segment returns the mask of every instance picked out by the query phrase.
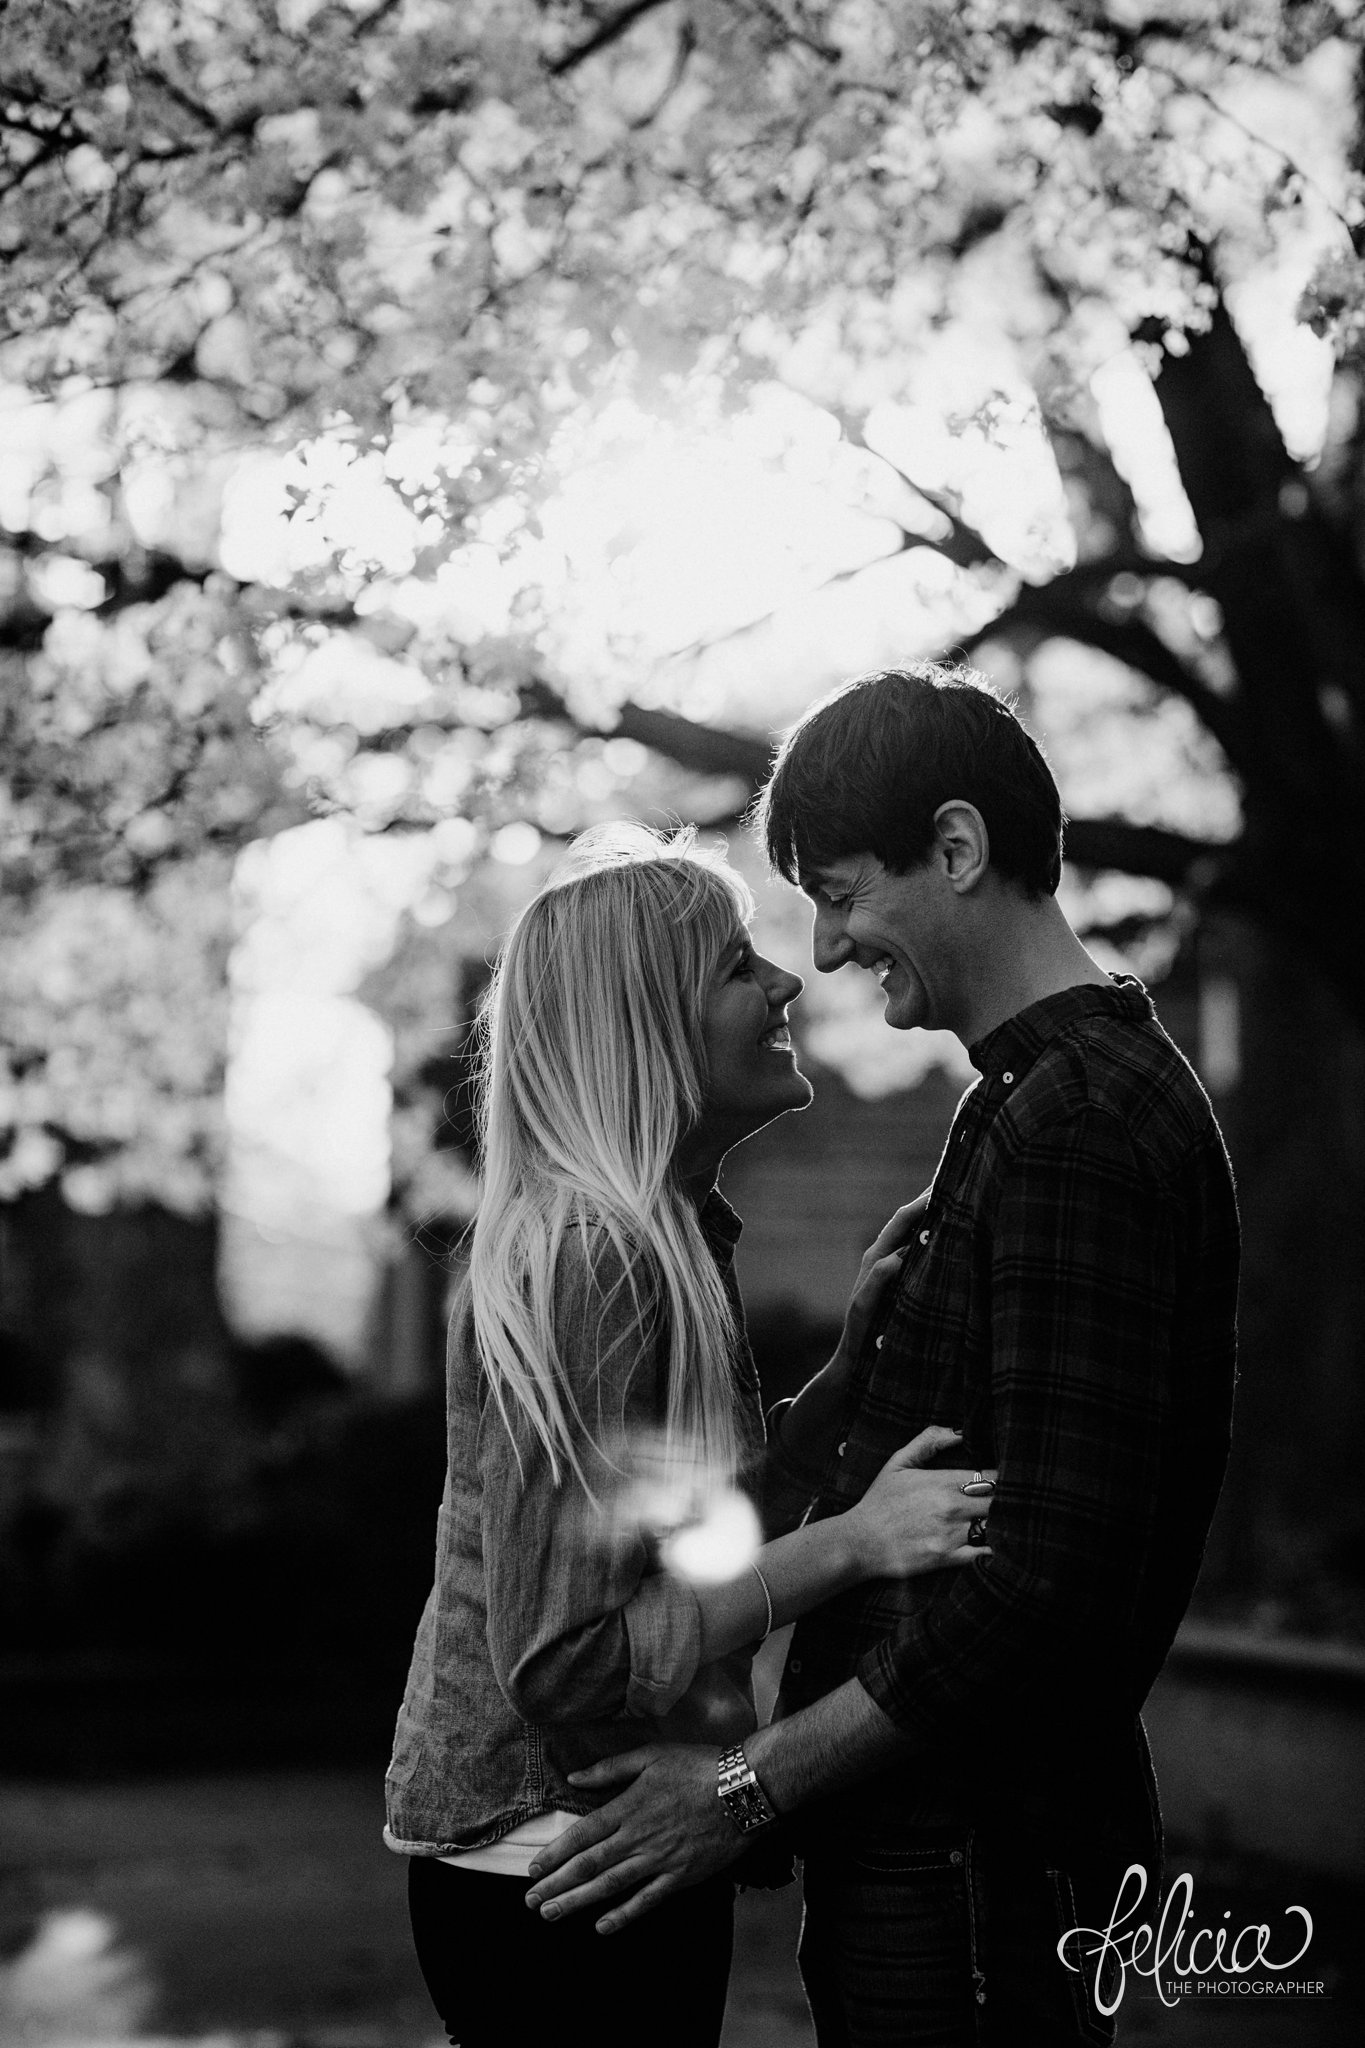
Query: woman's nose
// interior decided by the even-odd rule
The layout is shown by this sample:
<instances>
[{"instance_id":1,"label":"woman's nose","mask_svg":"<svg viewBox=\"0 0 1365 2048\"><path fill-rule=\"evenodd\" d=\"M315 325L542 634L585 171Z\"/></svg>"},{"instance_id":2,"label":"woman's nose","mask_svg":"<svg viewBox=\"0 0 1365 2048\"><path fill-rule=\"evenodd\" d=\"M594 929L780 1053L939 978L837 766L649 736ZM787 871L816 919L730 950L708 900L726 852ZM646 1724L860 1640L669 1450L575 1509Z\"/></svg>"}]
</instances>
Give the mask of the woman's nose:
<instances>
[{"instance_id":1,"label":"woman's nose","mask_svg":"<svg viewBox=\"0 0 1365 2048\"><path fill-rule=\"evenodd\" d=\"M765 993L771 1006L785 1006L796 1000L804 989L804 980L798 975L783 969L771 961L764 961L764 979Z\"/></svg>"}]
</instances>

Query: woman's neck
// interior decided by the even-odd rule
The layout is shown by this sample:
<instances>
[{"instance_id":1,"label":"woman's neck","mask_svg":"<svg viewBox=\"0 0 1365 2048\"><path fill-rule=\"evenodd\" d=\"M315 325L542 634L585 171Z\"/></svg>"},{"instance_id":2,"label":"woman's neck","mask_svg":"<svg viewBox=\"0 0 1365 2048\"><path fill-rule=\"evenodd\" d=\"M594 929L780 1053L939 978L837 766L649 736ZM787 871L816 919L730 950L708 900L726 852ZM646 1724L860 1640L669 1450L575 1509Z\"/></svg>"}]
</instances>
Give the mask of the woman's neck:
<instances>
[{"instance_id":1,"label":"woman's neck","mask_svg":"<svg viewBox=\"0 0 1365 2048\"><path fill-rule=\"evenodd\" d=\"M726 1148L705 1141L699 1133L695 1133L683 1142L674 1158L680 1182L687 1197L699 1211L717 1182Z\"/></svg>"}]
</instances>

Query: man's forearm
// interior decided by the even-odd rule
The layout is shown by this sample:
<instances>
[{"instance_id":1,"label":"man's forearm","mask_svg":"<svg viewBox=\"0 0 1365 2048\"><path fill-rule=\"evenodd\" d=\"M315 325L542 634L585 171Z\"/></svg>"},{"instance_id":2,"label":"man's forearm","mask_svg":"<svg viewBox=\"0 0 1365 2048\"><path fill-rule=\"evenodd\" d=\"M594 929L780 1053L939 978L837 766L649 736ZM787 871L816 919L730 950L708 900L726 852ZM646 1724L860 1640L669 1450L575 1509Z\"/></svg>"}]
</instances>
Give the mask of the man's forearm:
<instances>
[{"instance_id":1,"label":"man's forearm","mask_svg":"<svg viewBox=\"0 0 1365 2048\"><path fill-rule=\"evenodd\" d=\"M838 1791L913 1755L919 1745L904 1736L855 1678L802 1711L762 1728L744 1742L746 1756L770 1801L780 1814L792 1811L814 1798Z\"/></svg>"},{"instance_id":2,"label":"man's forearm","mask_svg":"<svg viewBox=\"0 0 1365 2048\"><path fill-rule=\"evenodd\" d=\"M608 1758L570 1777L577 1790L615 1794L536 1853L528 1902L549 1919L599 1905L612 1908L597 1924L600 1932L612 1932L656 1906L664 1892L699 1882L733 1863L743 1844L717 1796L716 1748L705 1744L648 1747ZM763 1790L778 1813L790 1812L816 1796L835 1792L916 1752L855 1679L814 1705L745 1739L744 1752Z\"/></svg>"}]
</instances>

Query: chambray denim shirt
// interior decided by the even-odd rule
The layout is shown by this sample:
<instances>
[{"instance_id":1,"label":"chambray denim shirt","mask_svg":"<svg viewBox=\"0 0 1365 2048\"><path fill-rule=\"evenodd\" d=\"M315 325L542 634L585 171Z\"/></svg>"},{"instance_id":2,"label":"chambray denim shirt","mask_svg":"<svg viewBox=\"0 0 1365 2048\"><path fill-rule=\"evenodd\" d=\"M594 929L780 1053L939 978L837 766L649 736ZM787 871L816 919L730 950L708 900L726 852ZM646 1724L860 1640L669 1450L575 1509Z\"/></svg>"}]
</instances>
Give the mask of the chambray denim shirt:
<instances>
[{"instance_id":1,"label":"chambray denim shirt","mask_svg":"<svg viewBox=\"0 0 1365 2048\"><path fill-rule=\"evenodd\" d=\"M647 1533L595 1512L571 1472L556 1487L543 1448L510 1402L507 1426L480 1368L467 1298L452 1317L447 1383L448 1471L437 1527L435 1582L420 1621L386 1781L386 1845L402 1854L446 1855L489 1844L545 1810L585 1813L605 1799L570 1787L567 1772L653 1740L737 1743L756 1727L748 1651L700 1665L700 1609L688 1584L661 1569ZM644 1342L619 1256L603 1233L566 1238L556 1273L555 1326L562 1359L575 1400L599 1441L662 1424L664 1388L658 1333ZM758 1383L746 1340L732 1258L741 1222L714 1189L699 1216L734 1309L741 1338L734 1366L749 1463L741 1483L756 1488L764 1431ZM579 1444L585 1475L600 1501L616 1476L585 1438Z\"/></svg>"}]
</instances>

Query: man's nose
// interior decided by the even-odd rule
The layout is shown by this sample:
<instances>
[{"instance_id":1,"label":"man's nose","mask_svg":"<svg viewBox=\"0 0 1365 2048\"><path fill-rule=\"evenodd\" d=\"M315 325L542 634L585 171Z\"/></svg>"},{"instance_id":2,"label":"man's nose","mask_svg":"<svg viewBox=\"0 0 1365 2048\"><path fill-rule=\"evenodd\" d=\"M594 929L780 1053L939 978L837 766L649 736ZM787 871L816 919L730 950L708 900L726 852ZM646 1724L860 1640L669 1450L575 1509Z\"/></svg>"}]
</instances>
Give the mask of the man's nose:
<instances>
[{"instance_id":1,"label":"man's nose","mask_svg":"<svg viewBox=\"0 0 1365 2048\"><path fill-rule=\"evenodd\" d=\"M812 950L814 965L822 973L834 972L853 956L853 945L843 928L842 921L831 907L817 904L814 914L812 937Z\"/></svg>"}]
</instances>

